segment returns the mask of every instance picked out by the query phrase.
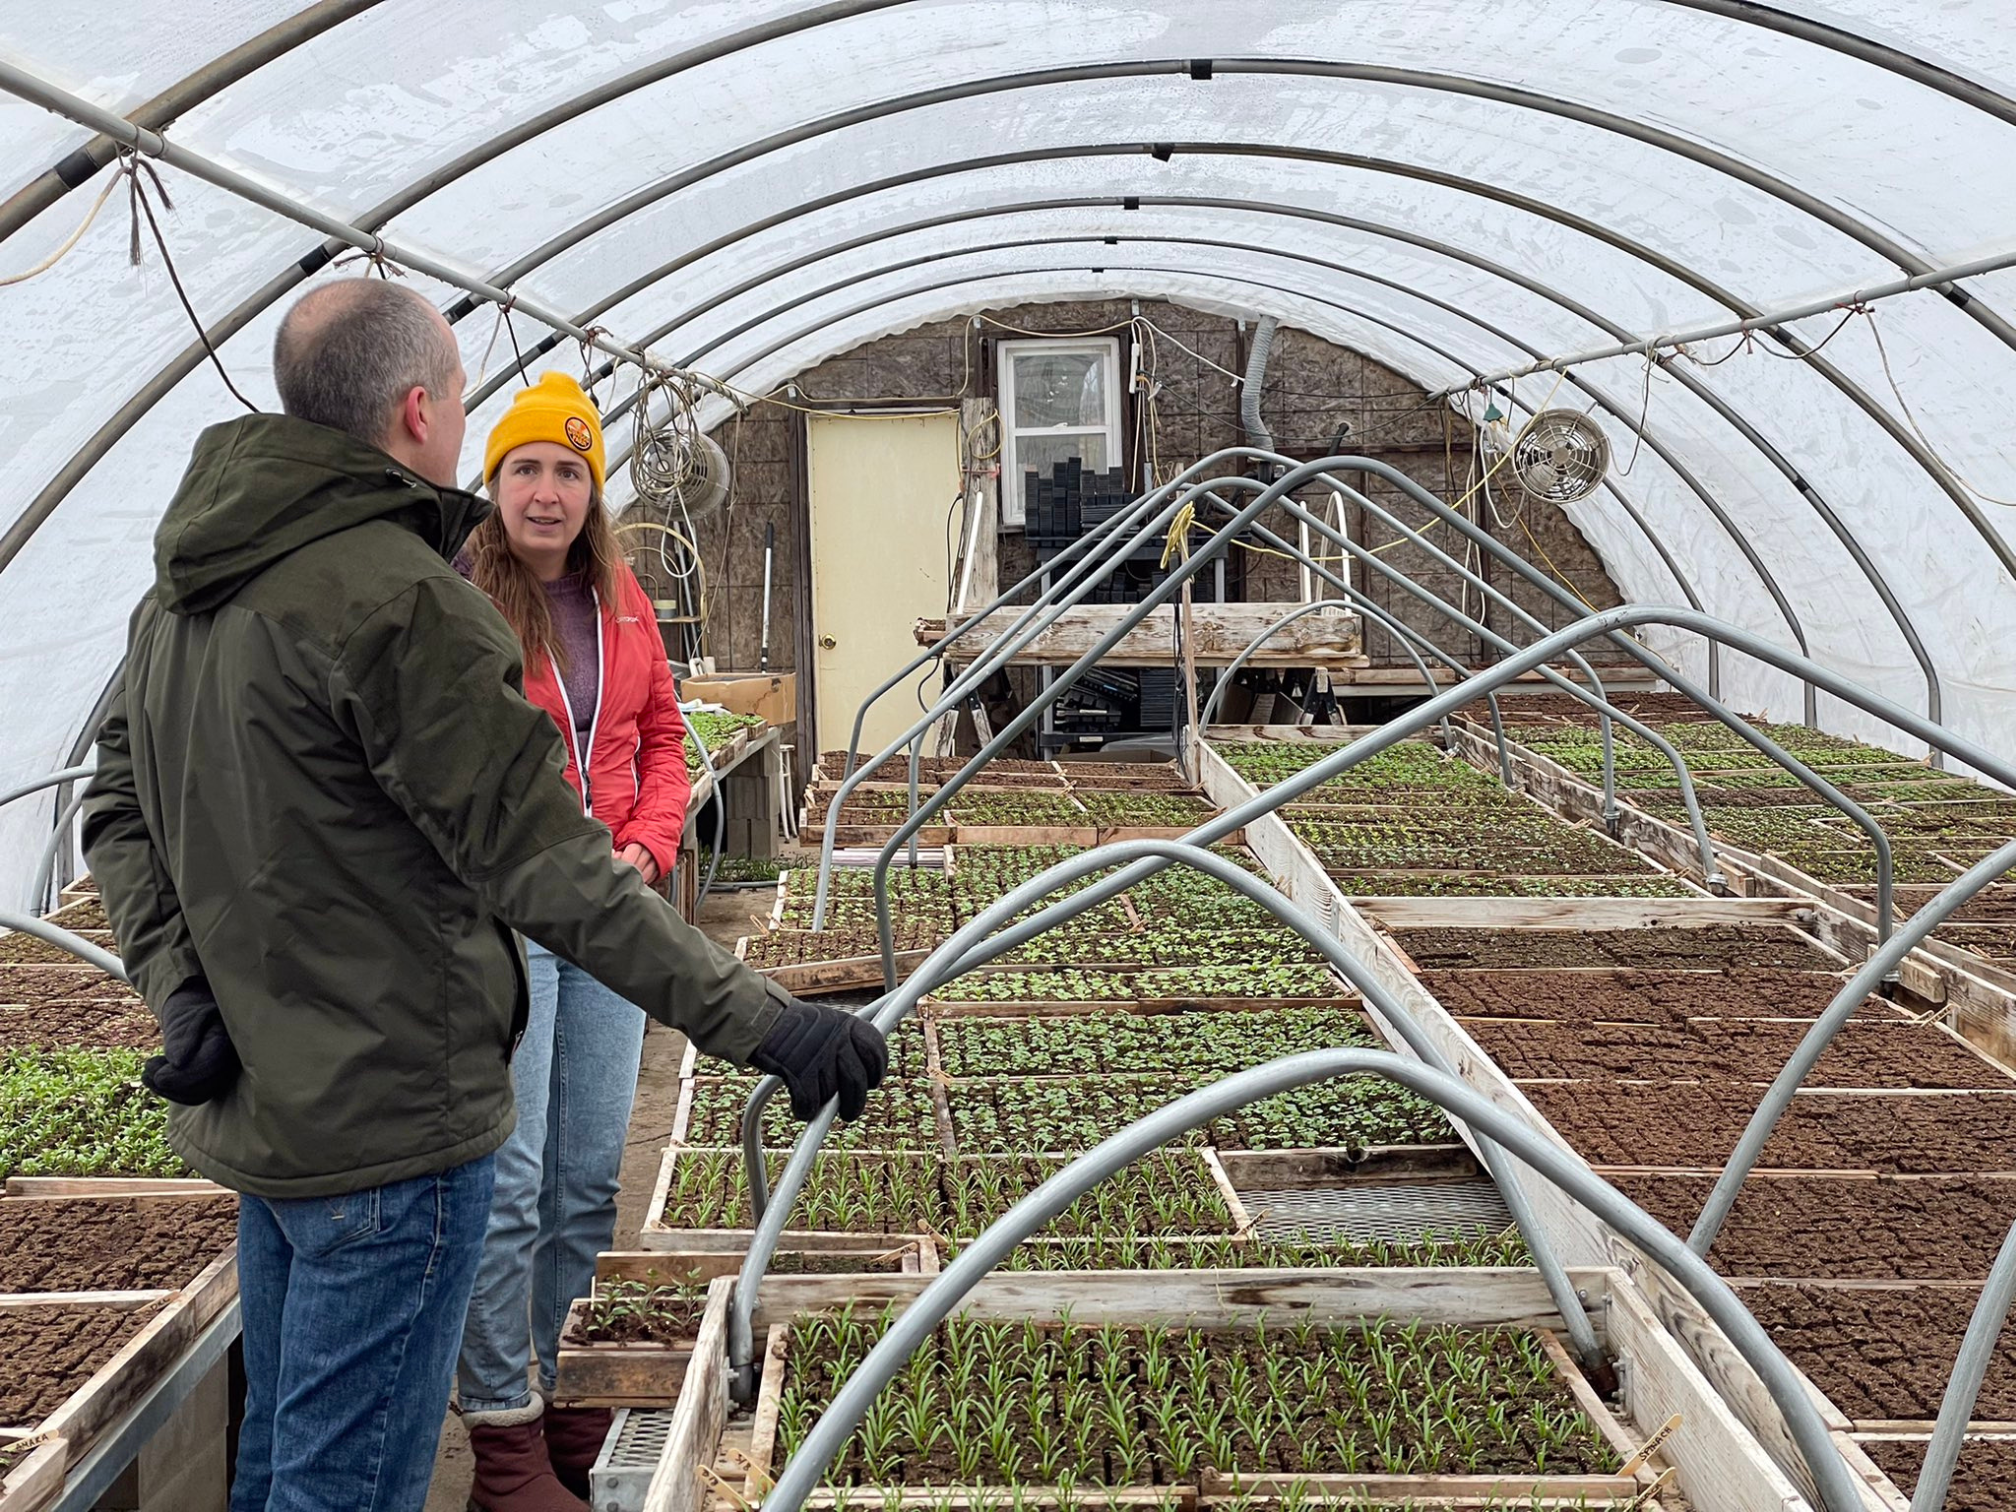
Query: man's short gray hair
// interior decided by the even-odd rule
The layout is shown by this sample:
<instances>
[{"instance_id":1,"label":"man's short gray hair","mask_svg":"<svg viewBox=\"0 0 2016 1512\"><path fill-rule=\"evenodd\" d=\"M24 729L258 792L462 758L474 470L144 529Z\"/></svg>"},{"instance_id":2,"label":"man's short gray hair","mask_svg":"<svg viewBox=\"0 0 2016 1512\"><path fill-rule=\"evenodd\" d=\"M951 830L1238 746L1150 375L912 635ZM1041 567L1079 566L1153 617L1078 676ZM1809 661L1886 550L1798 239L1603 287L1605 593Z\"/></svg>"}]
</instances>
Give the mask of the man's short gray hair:
<instances>
[{"instance_id":1,"label":"man's short gray hair","mask_svg":"<svg viewBox=\"0 0 2016 1512\"><path fill-rule=\"evenodd\" d=\"M436 309L419 293L388 280L360 277L326 285L306 295L290 309L276 334L273 357L275 380L286 414L339 430L375 446L383 443L391 429L396 404L415 386L438 398L448 390L459 356L453 340L442 331Z\"/></svg>"}]
</instances>

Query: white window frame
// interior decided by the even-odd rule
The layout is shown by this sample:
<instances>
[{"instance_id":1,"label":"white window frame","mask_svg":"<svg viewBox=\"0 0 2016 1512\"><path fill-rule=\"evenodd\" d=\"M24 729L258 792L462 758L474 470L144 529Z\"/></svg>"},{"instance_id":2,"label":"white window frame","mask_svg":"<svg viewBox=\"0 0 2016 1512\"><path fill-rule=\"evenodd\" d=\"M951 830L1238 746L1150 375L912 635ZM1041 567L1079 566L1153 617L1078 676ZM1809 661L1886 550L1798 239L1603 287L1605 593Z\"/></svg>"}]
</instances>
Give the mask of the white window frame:
<instances>
[{"instance_id":1,"label":"white window frame","mask_svg":"<svg viewBox=\"0 0 2016 1512\"><path fill-rule=\"evenodd\" d=\"M1041 338L1000 342L998 349L998 385L1002 438L1000 503L1002 528L1020 530L1026 525L1026 509L1018 441L1021 436L1104 435L1108 468L1124 465L1120 397L1120 344L1117 337L1096 338ZM1015 412L1015 358L1040 353L1048 355L1090 354L1101 358L1106 422L1101 426L1014 427L1011 420Z\"/></svg>"}]
</instances>

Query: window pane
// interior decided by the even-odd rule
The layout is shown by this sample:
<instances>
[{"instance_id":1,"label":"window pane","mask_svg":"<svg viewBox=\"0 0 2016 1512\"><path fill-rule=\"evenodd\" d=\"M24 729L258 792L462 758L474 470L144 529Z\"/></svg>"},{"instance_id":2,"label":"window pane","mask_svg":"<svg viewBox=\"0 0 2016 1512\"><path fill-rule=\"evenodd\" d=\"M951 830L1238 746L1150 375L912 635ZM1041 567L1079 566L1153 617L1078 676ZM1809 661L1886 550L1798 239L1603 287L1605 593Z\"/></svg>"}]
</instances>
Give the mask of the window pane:
<instances>
[{"instance_id":1,"label":"window pane","mask_svg":"<svg viewBox=\"0 0 2016 1512\"><path fill-rule=\"evenodd\" d=\"M1095 353L1058 354L1038 353L1014 357L1015 414L1012 420L1016 427L1103 426L1106 420L1102 357Z\"/></svg>"},{"instance_id":2,"label":"window pane","mask_svg":"<svg viewBox=\"0 0 2016 1512\"><path fill-rule=\"evenodd\" d=\"M1063 435L1019 435L1016 439L1017 463L1022 468L1035 467L1041 476L1047 477L1056 463L1078 458L1087 470L1098 471L1107 468L1106 439L1103 433L1080 433Z\"/></svg>"}]
</instances>

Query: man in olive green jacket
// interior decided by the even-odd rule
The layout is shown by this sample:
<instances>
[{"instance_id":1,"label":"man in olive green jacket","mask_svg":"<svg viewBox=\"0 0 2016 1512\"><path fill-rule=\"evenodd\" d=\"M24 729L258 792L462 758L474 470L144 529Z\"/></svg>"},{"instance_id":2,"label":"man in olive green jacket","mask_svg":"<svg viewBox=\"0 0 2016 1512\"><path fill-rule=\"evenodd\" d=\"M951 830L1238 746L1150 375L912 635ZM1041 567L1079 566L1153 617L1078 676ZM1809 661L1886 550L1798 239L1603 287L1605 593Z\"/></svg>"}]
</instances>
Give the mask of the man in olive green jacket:
<instances>
[{"instance_id":1,"label":"man in olive green jacket","mask_svg":"<svg viewBox=\"0 0 2016 1512\"><path fill-rule=\"evenodd\" d=\"M282 324L274 364L287 415L255 415L207 429L156 537L157 583L133 615L125 686L105 723L85 808L85 846L133 980L163 1021L166 1054L149 1064L148 1084L173 1100L169 1140L193 1168L238 1191L248 1402L232 1509L418 1507L423 1500L490 1201L491 1155L514 1125L508 1060L528 1011L521 930L714 1055L784 1076L801 1117L835 1094L852 1117L884 1069L882 1039L863 1019L792 1000L688 926L613 853L608 833L573 796L553 722L522 696L519 643L486 598L448 564L489 504L452 486L462 438L462 370L449 329L423 297L385 281L345 280L309 294Z\"/></svg>"}]
</instances>

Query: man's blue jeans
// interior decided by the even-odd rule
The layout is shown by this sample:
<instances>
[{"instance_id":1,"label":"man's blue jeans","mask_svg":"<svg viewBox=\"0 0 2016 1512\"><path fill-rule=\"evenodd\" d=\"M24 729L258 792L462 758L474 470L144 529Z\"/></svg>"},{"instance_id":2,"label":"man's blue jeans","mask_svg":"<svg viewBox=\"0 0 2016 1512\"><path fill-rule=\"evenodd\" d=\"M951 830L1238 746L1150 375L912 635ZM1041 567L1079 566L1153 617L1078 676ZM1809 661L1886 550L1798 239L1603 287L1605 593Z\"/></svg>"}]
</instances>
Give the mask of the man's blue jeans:
<instances>
[{"instance_id":1,"label":"man's blue jeans","mask_svg":"<svg viewBox=\"0 0 2016 1512\"><path fill-rule=\"evenodd\" d=\"M494 1155L443 1172L335 1197L275 1200L241 1196L238 1258L247 1392L230 1512L418 1512L425 1502L493 1189Z\"/></svg>"},{"instance_id":2,"label":"man's blue jeans","mask_svg":"<svg viewBox=\"0 0 2016 1512\"><path fill-rule=\"evenodd\" d=\"M531 1004L527 1028L511 1063L518 1124L499 1152L492 1210L461 1352L458 1395L463 1413L515 1410L531 1405L527 1363L536 1351L542 1395L553 1394L558 1341L571 1301L592 1290L597 1255L613 1241L619 1174L637 1082L645 1015L584 971L528 941Z\"/></svg>"}]
</instances>

